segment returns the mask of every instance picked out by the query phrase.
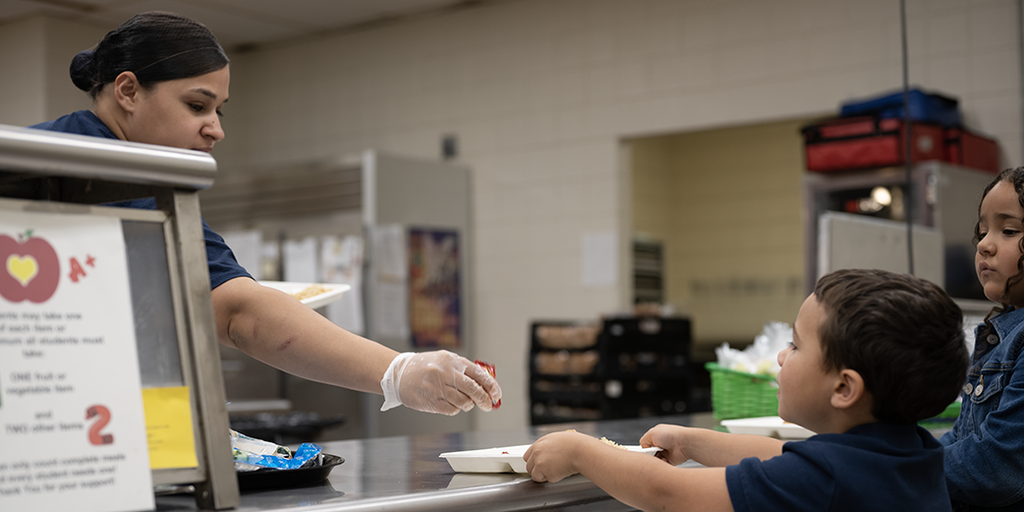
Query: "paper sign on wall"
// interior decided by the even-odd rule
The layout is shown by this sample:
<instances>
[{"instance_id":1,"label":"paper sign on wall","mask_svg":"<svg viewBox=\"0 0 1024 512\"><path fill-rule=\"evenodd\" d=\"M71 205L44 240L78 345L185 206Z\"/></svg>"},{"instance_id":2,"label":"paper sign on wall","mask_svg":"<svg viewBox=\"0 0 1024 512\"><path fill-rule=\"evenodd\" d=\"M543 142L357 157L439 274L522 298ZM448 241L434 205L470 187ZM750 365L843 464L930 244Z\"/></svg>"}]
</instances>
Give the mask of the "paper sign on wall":
<instances>
[{"instance_id":1,"label":"paper sign on wall","mask_svg":"<svg viewBox=\"0 0 1024 512\"><path fill-rule=\"evenodd\" d=\"M404 226L397 224L374 226L371 232L371 248L375 269L374 275L369 277L374 280L375 293L371 311L374 336L385 338L408 339L410 335L409 319L408 278L406 233Z\"/></svg>"},{"instance_id":2,"label":"paper sign on wall","mask_svg":"<svg viewBox=\"0 0 1024 512\"><path fill-rule=\"evenodd\" d=\"M97 216L14 211L5 211L0 219L0 447L0 510L148 511L154 507L124 241L119 218Z\"/></svg>"},{"instance_id":3,"label":"paper sign on wall","mask_svg":"<svg viewBox=\"0 0 1024 512\"><path fill-rule=\"evenodd\" d=\"M363 241L360 237L347 236L340 240L332 235L321 238L321 258L322 282L346 284L351 286L352 292L343 294L339 300L327 305L327 317L337 325L353 333L361 335L365 334L365 329L362 296Z\"/></svg>"},{"instance_id":4,"label":"paper sign on wall","mask_svg":"<svg viewBox=\"0 0 1024 512\"><path fill-rule=\"evenodd\" d=\"M591 287L616 286L618 278L618 268L617 237L614 232L590 232L582 234L581 247L581 256L582 264L581 281L584 286Z\"/></svg>"}]
</instances>

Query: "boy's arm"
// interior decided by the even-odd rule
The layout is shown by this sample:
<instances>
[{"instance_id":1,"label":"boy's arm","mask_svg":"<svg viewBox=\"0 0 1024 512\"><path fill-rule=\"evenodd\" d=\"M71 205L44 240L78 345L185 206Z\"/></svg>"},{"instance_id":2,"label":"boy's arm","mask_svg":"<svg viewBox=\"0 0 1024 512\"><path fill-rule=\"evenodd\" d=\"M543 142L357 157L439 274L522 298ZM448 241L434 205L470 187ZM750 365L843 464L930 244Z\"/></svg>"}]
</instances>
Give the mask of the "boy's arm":
<instances>
[{"instance_id":1,"label":"boy's arm","mask_svg":"<svg viewBox=\"0 0 1024 512\"><path fill-rule=\"evenodd\" d=\"M626 451L609 445L587 435L574 432L557 432L543 437L532 445L524 455L531 477L538 482L555 482L579 472L620 502L644 510L692 510L733 512L727 488L724 468L678 468L651 456Z\"/></svg>"},{"instance_id":2,"label":"boy's arm","mask_svg":"<svg viewBox=\"0 0 1024 512\"><path fill-rule=\"evenodd\" d=\"M781 454L784 442L770 437L755 435L732 434L701 428L691 428L667 424L659 424L651 429L641 438L640 444L645 447L656 446L665 450L657 455L674 466L691 459L707 467L722 467L737 464L744 458L753 457L765 460Z\"/></svg>"}]
</instances>

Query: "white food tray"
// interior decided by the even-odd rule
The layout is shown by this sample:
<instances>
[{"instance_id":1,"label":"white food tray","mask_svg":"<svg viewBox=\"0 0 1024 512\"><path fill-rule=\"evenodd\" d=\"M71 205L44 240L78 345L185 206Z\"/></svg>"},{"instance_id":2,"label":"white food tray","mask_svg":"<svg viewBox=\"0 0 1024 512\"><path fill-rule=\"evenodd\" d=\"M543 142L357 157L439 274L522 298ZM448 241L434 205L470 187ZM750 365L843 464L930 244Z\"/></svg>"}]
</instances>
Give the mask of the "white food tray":
<instances>
[{"instance_id":1,"label":"white food tray","mask_svg":"<svg viewBox=\"0 0 1024 512\"><path fill-rule=\"evenodd\" d=\"M339 299L343 293L351 289L351 286L347 284L329 283L306 283L274 281L258 281L262 285L282 291L289 294L297 293L311 286L317 285L324 287L327 291L317 295L299 301L313 309L319 308L324 306Z\"/></svg>"},{"instance_id":2,"label":"white food tray","mask_svg":"<svg viewBox=\"0 0 1024 512\"><path fill-rule=\"evenodd\" d=\"M442 453L439 457L446 459L454 471L468 473L526 473L526 461L522 458L531 444L483 449ZM643 448L637 446L623 446L628 450L653 455L662 449L657 447Z\"/></svg>"},{"instance_id":3,"label":"white food tray","mask_svg":"<svg viewBox=\"0 0 1024 512\"><path fill-rule=\"evenodd\" d=\"M782 439L804 439L814 435L812 431L793 423L786 422L778 416L770 416L768 417L746 418L721 421L721 425L727 428L730 433L753 434L775 437Z\"/></svg>"}]
</instances>

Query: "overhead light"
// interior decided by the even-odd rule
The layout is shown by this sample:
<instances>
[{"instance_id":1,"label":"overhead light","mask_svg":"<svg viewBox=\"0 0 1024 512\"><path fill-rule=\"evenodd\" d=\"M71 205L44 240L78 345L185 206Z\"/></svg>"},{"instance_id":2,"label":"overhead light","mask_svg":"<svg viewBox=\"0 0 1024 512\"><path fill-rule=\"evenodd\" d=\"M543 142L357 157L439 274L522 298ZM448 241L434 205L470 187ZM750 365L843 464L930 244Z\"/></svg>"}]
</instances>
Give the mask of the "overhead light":
<instances>
[{"instance_id":1,"label":"overhead light","mask_svg":"<svg viewBox=\"0 0 1024 512\"><path fill-rule=\"evenodd\" d=\"M878 186L873 189L871 193L871 197L874 201L883 206L889 206L892 201L891 193L886 187Z\"/></svg>"}]
</instances>

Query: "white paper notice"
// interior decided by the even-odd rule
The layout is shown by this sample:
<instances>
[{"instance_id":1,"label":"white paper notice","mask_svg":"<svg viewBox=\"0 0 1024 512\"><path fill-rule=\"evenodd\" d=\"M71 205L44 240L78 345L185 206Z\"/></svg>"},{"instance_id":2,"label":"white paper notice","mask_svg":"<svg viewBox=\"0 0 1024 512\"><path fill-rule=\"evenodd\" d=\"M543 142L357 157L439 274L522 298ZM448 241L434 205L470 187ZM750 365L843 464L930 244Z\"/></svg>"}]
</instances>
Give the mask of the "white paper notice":
<instances>
[{"instance_id":1,"label":"white paper notice","mask_svg":"<svg viewBox=\"0 0 1024 512\"><path fill-rule=\"evenodd\" d=\"M614 232L596 232L592 233L583 233L582 238L582 286L613 286L617 284L618 265L617 238Z\"/></svg>"},{"instance_id":2,"label":"white paper notice","mask_svg":"<svg viewBox=\"0 0 1024 512\"><path fill-rule=\"evenodd\" d=\"M374 326L374 336L392 338L408 339L410 335L409 320L407 249L405 230L403 226L395 224L375 227L371 232L373 244L373 262L375 270L373 278L375 287L373 298L372 311Z\"/></svg>"},{"instance_id":3,"label":"white paper notice","mask_svg":"<svg viewBox=\"0 0 1024 512\"><path fill-rule=\"evenodd\" d=\"M220 233L225 242L232 251L238 263L254 277L258 279L264 278L261 274L262 246L263 242L261 230L244 230L242 231L229 231Z\"/></svg>"},{"instance_id":4,"label":"white paper notice","mask_svg":"<svg viewBox=\"0 0 1024 512\"><path fill-rule=\"evenodd\" d=\"M0 342L0 510L132 511L153 509L154 505L124 242L119 219L99 216L5 211L0 222Z\"/></svg>"},{"instance_id":5,"label":"white paper notice","mask_svg":"<svg viewBox=\"0 0 1024 512\"><path fill-rule=\"evenodd\" d=\"M363 243L360 237L348 236L339 241L336 237L329 236L321 238L321 258L323 274L322 282L347 284L351 286L351 290L343 294L340 299L326 306L326 315L333 323L355 334L363 335L365 330L363 315L362 288Z\"/></svg>"},{"instance_id":6,"label":"white paper notice","mask_svg":"<svg viewBox=\"0 0 1024 512\"><path fill-rule=\"evenodd\" d=\"M284 245L284 281L309 283L316 282L318 278L317 255L317 239L313 237L308 237L300 241L286 241Z\"/></svg>"}]
</instances>

